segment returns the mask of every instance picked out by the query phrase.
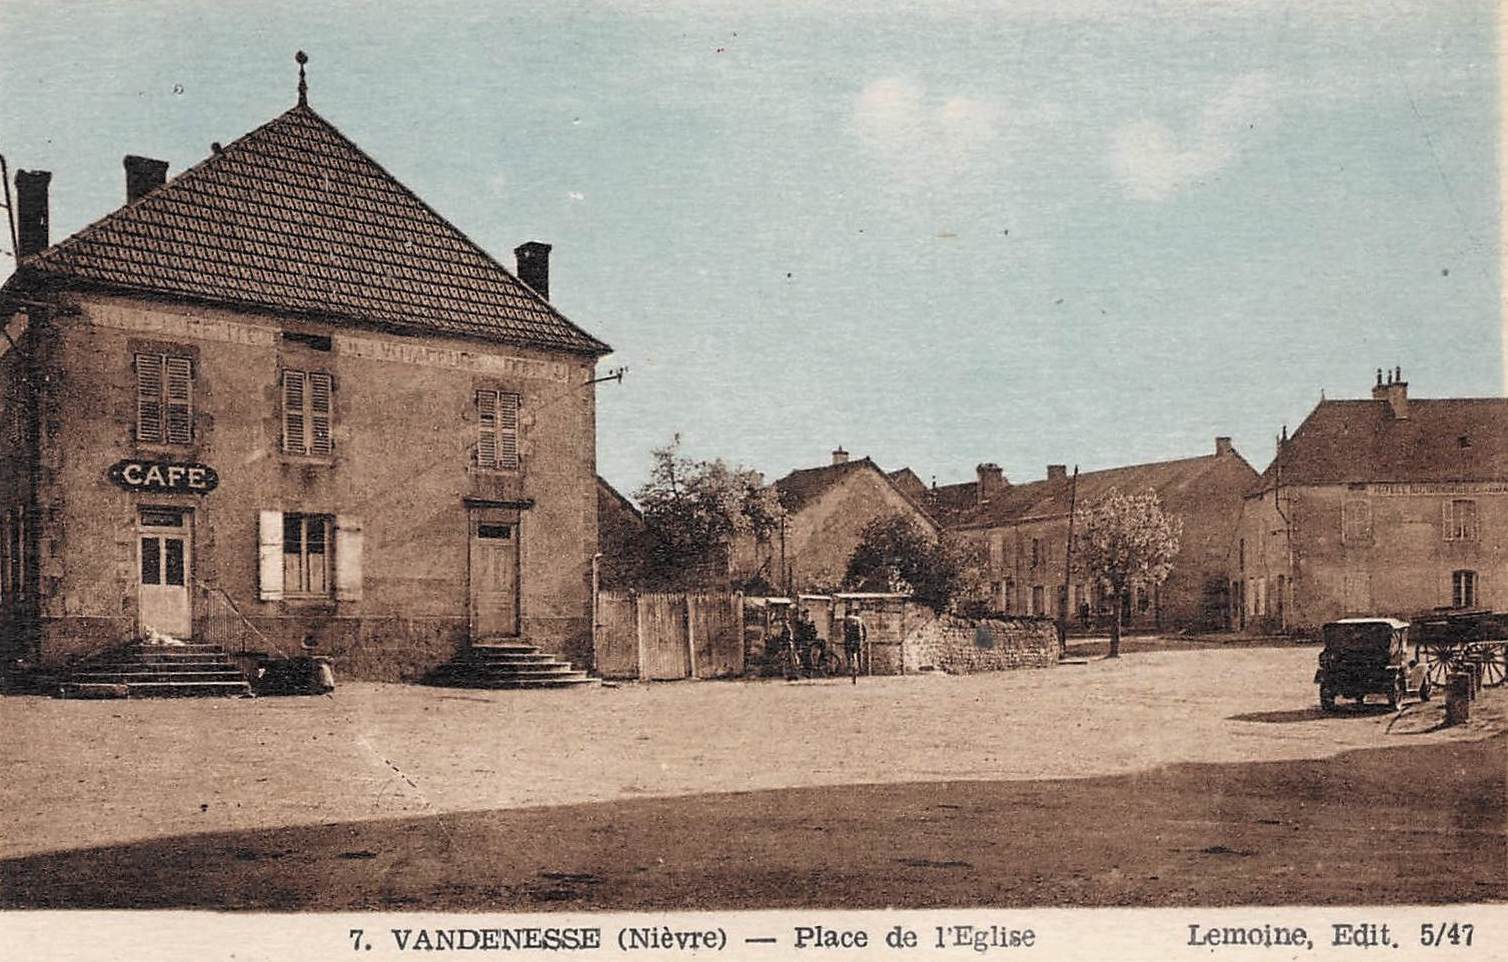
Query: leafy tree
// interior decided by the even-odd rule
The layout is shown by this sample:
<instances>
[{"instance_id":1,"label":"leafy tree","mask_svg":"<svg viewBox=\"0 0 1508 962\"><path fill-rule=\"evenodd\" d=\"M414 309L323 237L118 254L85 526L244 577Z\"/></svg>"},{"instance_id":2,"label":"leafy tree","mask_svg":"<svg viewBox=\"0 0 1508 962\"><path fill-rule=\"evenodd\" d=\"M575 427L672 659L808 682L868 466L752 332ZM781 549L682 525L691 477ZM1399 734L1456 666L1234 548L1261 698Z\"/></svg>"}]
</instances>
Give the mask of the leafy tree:
<instances>
[{"instance_id":1,"label":"leafy tree","mask_svg":"<svg viewBox=\"0 0 1508 962\"><path fill-rule=\"evenodd\" d=\"M874 519L865 526L848 564L844 580L845 589L862 591L905 592L938 612L944 611L971 589L971 576L977 568L971 552L962 544L949 539L938 541L902 514L894 514Z\"/></svg>"},{"instance_id":2,"label":"leafy tree","mask_svg":"<svg viewBox=\"0 0 1508 962\"><path fill-rule=\"evenodd\" d=\"M635 492L651 537L649 580L664 583L692 580L712 566L726 566L728 547L734 536L750 533L761 537L778 527L783 513L772 488L765 486L758 472L741 466L733 467L722 460L696 461L681 455L678 433L668 444L652 451L654 463L649 482Z\"/></svg>"},{"instance_id":3,"label":"leafy tree","mask_svg":"<svg viewBox=\"0 0 1508 962\"><path fill-rule=\"evenodd\" d=\"M1151 588L1162 583L1171 571L1173 559L1179 550L1182 531L1181 519L1165 514L1155 492L1128 494L1112 489L1096 500L1075 510L1074 569L1099 583L1113 600L1114 616L1108 657L1118 657L1121 637L1123 601L1134 588Z\"/></svg>"}]
</instances>

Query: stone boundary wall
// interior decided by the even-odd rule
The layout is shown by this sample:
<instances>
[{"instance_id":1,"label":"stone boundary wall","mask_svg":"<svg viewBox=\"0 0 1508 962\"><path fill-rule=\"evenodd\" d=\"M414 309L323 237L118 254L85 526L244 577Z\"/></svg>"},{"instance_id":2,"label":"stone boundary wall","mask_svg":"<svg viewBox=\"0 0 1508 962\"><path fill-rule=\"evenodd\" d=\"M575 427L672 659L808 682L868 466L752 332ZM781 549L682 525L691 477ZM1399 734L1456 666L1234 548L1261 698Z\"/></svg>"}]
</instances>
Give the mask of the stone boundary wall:
<instances>
[{"instance_id":1,"label":"stone boundary wall","mask_svg":"<svg viewBox=\"0 0 1508 962\"><path fill-rule=\"evenodd\" d=\"M932 670L955 674L1047 667L1057 664L1059 650L1055 623L1050 618L1026 617L974 620L946 615L927 619L919 618L909 625L901 647L904 673Z\"/></svg>"}]
</instances>

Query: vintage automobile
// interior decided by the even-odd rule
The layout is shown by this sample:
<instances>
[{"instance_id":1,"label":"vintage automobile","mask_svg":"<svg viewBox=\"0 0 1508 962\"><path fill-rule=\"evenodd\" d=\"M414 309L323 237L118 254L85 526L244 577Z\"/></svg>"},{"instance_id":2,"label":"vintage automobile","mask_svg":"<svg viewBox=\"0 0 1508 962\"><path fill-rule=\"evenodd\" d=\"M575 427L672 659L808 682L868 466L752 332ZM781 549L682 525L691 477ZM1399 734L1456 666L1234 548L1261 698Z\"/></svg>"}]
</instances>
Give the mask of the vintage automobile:
<instances>
[{"instance_id":1,"label":"vintage automobile","mask_svg":"<svg viewBox=\"0 0 1508 962\"><path fill-rule=\"evenodd\" d=\"M1314 679L1319 686L1319 699L1323 711L1334 711L1337 696L1353 699L1360 705L1369 694L1386 695L1390 707L1397 708L1407 696L1416 696L1423 702L1431 697L1431 685L1427 672L1416 651L1409 652L1410 623L1392 618L1349 618L1323 625L1322 632L1324 647L1319 656L1319 666Z\"/></svg>"}]
</instances>

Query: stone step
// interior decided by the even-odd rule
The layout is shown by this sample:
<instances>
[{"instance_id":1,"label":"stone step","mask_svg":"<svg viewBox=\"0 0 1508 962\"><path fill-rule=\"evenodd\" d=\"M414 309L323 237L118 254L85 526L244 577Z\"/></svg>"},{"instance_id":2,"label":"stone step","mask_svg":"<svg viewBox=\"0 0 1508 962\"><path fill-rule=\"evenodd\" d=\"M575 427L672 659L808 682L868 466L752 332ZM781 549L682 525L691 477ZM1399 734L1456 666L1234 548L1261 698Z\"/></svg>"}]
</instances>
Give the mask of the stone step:
<instances>
[{"instance_id":1,"label":"stone step","mask_svg":"<svg viewBox=\"0 0 1508 962\"><path fill-rule=\"evenodd\" d=\"M480 664L517 664L521 665L550 663L557 660L554 656L544 653L528 653L485 651L478 651L472 648L461 656L465 661Z\"/></svg>"},{"instance_id":2,"label":"stone step","mask_svg":"<svg viewBox=\"0 0 1508 962\"><path fill-rule=\"evenodd\" d=\"M161 648L140 651L128 649L112 653L111 656L120 660L133 660L157 662L190 661L196 660L221 659L228 657L220 648L209 648L201 650L190 650L171 648Z\"/></svg>"},{"instance_id":3,"label":"stone step","mask_svg":"<svg viewBox=\"0 0 1508 962\"><path fill-rule=\"evenodd\" d=\"M149 682L124 684L108 683L65 683L60 693L63 698L119 697L123 690L126 697L182 697L237 696L250 694L250 687L244 680L234 681L162 682Z\"/></svg>"},{"instance_id":4,"label":"stone step","mask_svg":"<svg viewBox=\"0 0 1508 962\"><path fill-rule=\"evenodd\" d=\"M573 688L600 684L599 679L592 678L580 671L572 672L569 676L561 675L542 678L489 678L467 679L463 681L449 681L440 683L453 687L460 687L495 690L524 689Z\"/></svg>"},{"instance_id":5,"label":"stone step","mask_svg":"<svg viewBox=\"0 0 1508 962\"><path fill-rule=\"evenodd\" d=\"M79 673L90 672L146 671L168 673L237 670L236 666L227 659L215 660L178 661L162 662L120 660L81 664L74 670Z\"/></svg>"},{"instance_id":6,"label":"stone step","mask_svg":"<svg viewBox=\"0 0 1508 962\"><path fill-rule=\"evenodd\" d=\"M122 650L134 654L142 653L179 652L217 653L224 651L220 645L204 643L186 643L179 645L155 645L140 643L126 645Z\"/></svg>"},{"instance_id":7,"label":"stone step","mask_svg":"<svg viewBox=\"0 0 1508 962\"><path fill-rule=\"evenodd\" d=\"M513 668L503 669L472 665L461 665L454 664L443 667L440 673L452 677L506 679L531 679L567 676L577 673L569 664L558 664L546 666L529 666L525 668Z\"/></svg>"},{"instance_id":8,"label":"stone step","mask_svg":"<svg viewBox=\"0 0 1508 962\"><path fill-rule=\"evenodd\" d=\"M135 684L151 682L195 683L206 682L245 682L245 677L236 669L222 670L209 671L172 671L166 672L131 670L123 671L86 671L73 674L71 681L77 683Z\"/></svg>"},{"instance_id":9,"label":"stone step","mask_svg":"<svg viewBox=\"0 0 1508 962\"><path fill-rule=\"evenodd\" d=\"M535 654L540 652L539 647L522 641L497 639L489 640L484 640L473 643L467 651L481 653Z\"/></svg>"}]
</instances>

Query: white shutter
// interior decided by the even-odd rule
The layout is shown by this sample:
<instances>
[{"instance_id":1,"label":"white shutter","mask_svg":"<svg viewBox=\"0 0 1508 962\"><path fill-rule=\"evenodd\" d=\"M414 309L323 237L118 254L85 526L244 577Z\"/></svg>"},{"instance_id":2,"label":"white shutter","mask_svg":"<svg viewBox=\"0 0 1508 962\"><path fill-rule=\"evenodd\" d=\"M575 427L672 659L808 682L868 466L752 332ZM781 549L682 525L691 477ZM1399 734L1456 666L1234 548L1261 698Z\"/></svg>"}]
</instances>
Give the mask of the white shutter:
<instances>
[{"instance_id":1,"label":"white shutter","mask_svg":"<svg viewBox=\"0 0 1508 962\"><path fill-rule=\"evenodd\" d=\"M307 453L305 407L306 389L304 372L285 369L283 373L283 451L290 453L302 454Z\"/></svg>"},{"instance_id":2,"label":"white shutter","mask_svg":"<svg viewBox=\"0 0 1508 962\"><path fill-rule=\"evenodd\" d=\"M137 385L137 437L139 441L155 443L162 441L162 426L163 356L154 354L135 354Z\"/></svg>"},{"instance_id":3,"label":"white shutter","mask_svg":"<svg viewBox=\"0 0 1508 962\"><path fill-rule=\"evenodd\" d=\"M165 360L166 401L165 405L166 441L175 444L188 444L192 442L192 361L185 357L166 356Z\"/></svg>"},{"instance_id":4,"label":"white shutter","mask_svg":"<svg viewBox=\"0 0 1508 962\"><path fill-rule=\"evenodd\" d=\"M308 403L310 434L309 454L319 456L328 456L332 449L331 433L332 379L328 373L309 373L308 378Z\"/></svg>"},{"instance_id":5,"label":"white shutter","mask_svg":"<svg viewBox=\"0 0 1508 962\"><path fill-rule=\"evenodd\" d=\"M518 439L519 411L520 395L509 393L499 393L498 398L498 436L497 467L507 470L517 470L519 463Z\"/></svg>"},{"instance_id":6,"label":"white shutter","mask_svg":"<svg viewBox=\"0 0 1508 962\"><path fill-rule=\"evenodd\" d=\"M335 522L335 596L337 600L360 600L362 596L362 569L363 535L361 518L345 515L338 515Z\"/></svg>"},{"instance_id":7,"label":"white shutter","mask_svg":"<svg viewBox=\"0 0 1508 962\"><path fill-rule=\"evenodd\" d=\"M476 393L479 432L478 436L477 463L480 467L488 468L497 467L498 450L497 409L498 391L481 390Z\"/></svg>"},{"instance_id":8,"label":"white shutter","mask_svg":"<svg viewBox=\"0 0 1508 962\"><path fill-rule=\"evenodd\" d=\"M282 600L284 592L283 542L283 517L280 511L260 511L259 516L259 597L263 600Z\"/></svg>"}]
</instances>

